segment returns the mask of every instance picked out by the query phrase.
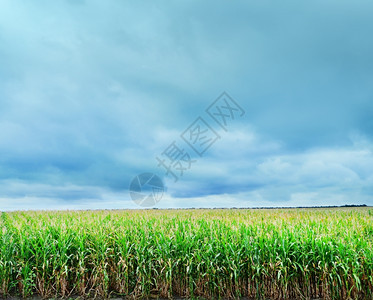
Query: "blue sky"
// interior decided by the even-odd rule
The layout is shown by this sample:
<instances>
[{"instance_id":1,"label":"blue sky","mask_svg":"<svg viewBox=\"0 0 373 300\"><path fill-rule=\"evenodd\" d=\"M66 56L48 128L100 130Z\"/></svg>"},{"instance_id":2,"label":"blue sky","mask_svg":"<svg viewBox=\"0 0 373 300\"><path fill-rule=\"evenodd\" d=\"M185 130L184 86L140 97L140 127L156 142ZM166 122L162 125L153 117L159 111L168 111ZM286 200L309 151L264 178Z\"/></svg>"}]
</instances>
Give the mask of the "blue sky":
<instances>
[{"instance_id":1,"label":"blue sky","mask_svg":"<svg viewBox=\"0 0 373 300\"><path fill-rule=\"evenodd\" d=\"M256 1L214 2L180 1L173 3L162 1L143 2L103 1L33 1L3 0L0 4L0 209L63 209L136 208L136 204L129 198L128 187L133 177L142 172L154 172L163 178L168 189L157 207L233 207L364 204L373 205L373 21L373 3L369 1ZM221 138L206 151L175 184L157 164L156 158L175 140L188 152L179 135L200 116L209 121ZM225 132L206 115L205 110L225 90L245 111L245 115L234 120Z\"/></svg>"}]
</instances>

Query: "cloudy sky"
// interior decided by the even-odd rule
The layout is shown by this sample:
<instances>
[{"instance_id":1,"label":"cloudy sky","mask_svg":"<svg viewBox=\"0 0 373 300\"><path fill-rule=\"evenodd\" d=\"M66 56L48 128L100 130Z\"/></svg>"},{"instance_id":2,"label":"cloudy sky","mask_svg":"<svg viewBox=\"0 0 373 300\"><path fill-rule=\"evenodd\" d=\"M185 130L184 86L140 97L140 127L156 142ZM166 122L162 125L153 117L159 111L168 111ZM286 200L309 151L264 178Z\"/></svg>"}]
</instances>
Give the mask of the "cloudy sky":
<instances>
[{"instance_id":1,"label":"cloudy sky","mask_svg":"<svg viewBox=\"0 0 373 300\"><path fill-rule=\"evenodd\" d=\"M35 209L64 209L133 208L139 207L131 200L128 189L133 178L143 172L154 173L165 182L165 193L156 207L234 207L373 204L373 3L369 1L204 1L99 1L69 0L40 1L0 0L0 210ZM242 110L225 111L227 125L224 130L205 110L225 91ZM201 130L196 142L209 147L200 157L185 141L193 124ZM167 162L172 144L182 151L178 161L173 150L174 161ZM163 160L178 177L178 182L156 158ZM215 140L201 135L207 123L210 135L220 138ZM177 162L185 164L183 174L177 167Z\"/></svg>"}]
</instances>

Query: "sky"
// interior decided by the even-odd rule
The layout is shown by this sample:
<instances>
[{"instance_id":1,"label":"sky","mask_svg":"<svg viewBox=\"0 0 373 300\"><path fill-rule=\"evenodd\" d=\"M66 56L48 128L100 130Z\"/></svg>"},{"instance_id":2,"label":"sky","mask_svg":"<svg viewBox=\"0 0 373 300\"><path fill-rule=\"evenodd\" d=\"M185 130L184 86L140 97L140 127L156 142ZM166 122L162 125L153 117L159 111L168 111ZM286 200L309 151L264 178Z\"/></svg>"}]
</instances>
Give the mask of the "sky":
<instances>
[{"instance_id":1,"label":"sky","mask_svg":"<svg viewBox=\"0 0 373 300\"><path fill-rule=\"evenodd\" d=\"M162 1L76 0L36 1L0 0L0 210L141 208L131 198L129 187L139 174L152 173L163 181L164 191L155 208L305 206L359 204L373 205L373 18L373 3L369 1L320 0L312 1ZM229 111L223 107L227 124L224 128L208 112L209 107L216 109L225 98L236 110ZM202 147L210 146L201 155L190 146L196 141ZM192 141L191 127L200 130L199 135ZM177 168L181 163L185 166L182 172Z\"/></svg>"}]
</instances>

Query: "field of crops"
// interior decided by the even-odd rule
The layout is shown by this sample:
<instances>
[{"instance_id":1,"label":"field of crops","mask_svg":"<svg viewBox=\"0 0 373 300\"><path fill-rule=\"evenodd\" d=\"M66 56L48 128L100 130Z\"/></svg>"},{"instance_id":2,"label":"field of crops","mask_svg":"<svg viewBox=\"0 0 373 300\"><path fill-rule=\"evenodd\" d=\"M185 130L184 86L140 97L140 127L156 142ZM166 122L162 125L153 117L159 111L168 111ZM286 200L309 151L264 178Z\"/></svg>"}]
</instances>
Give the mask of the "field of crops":
<instances>
[{"instance_id":1,"label":"field of crops","mask_svg":"<svg viewBox=\"0 0 373 300\"><path fill-rule=\"evenodd\" d=\"M227 210L175 210L22 212L2 213L0 223L0 296L15 295L26 297L38 294L44 297L66 297L73 296L96 297L156 297L167 298L176 297L199 298L237 298L242 297L280 299L322 298L329 299L373 299L373 210L368 208L337 208L333 209Z\"/></svg>"}]
</instances>

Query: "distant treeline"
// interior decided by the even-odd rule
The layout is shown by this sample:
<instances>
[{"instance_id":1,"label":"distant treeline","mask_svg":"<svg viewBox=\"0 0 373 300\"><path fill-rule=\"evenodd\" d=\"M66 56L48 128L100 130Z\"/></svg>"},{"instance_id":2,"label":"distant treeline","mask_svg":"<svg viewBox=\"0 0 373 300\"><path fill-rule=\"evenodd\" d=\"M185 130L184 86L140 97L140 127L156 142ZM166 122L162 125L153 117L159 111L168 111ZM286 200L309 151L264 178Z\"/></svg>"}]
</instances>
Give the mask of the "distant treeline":
<instances>
[{"instance_id":1,"label":"distant treeline","mask_svg":"<svg viewBox=\"0 0 373 300\"><path fill-rule=\"evenodd\" d=\"M250 209L284 209L289 208L287 209L294 208L292 209L301 208L336 208L353 207L367 207L367 205L365 204L358 205L350 204L352 205L344 204L346 205L338 206L306 206L288 207L254 207ZM239 209L241 209L240 207Z\"/></svg>"},{"instance_id":2,"label":"distant treeline","mask_svg":"<svg viewBox=\"0 0 373 300\"><path fill-rule=\"evenodd\" d=\"M346 204L344 205L338 206L332 205L334 206L307 206L287 207L236 207L226 208L222 207L206 208L197 208L193 207L189 208L168 208L165 210L180 210L199 209L248 209L304 209L308 208L312 209L317 208L344 208L363 207L367 207L367 205L365 204L358 205L356 204ZM151 208L156 210L159 208ZM164 209L159 209L162 210Z\"/></svg>"}]
</instances>

